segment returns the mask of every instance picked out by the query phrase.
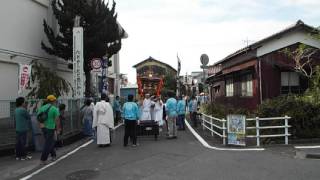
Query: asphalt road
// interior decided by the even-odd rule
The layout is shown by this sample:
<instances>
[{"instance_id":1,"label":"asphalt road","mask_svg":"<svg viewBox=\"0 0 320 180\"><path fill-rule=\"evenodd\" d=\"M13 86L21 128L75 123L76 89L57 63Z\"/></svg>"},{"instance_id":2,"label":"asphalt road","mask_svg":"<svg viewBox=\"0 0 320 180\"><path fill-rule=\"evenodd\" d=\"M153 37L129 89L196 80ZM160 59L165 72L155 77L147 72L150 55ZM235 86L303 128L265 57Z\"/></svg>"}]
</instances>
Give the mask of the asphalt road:
<instances>
[{"instance_id":1,"label":"asphalt road","mask_svg":"<svg viewBox=\"0 0 320 180\"><path fill-rule=\"evenodd\" d=\"M122 147L123 127L117 130L114 143L111 147L103 148L98 148L95 144L91 144L83 149L34 176L32 179L39 180L51 180L75 179L80 180L84 179L119 180L181 180L207 180L211 179L220 180L235 180L239 179L248 180L264 180L266 179L283 180L305 179L320 180L320 161L308 159L296 159L292 156L285 155L274 151L247 152L217 151L204 148L193 136L189 131L179 132L178 139L168 140L163 137L156 141L152 138L143 137L138 139L140 145L137 147Z\"/></svg>"}]
</instances>

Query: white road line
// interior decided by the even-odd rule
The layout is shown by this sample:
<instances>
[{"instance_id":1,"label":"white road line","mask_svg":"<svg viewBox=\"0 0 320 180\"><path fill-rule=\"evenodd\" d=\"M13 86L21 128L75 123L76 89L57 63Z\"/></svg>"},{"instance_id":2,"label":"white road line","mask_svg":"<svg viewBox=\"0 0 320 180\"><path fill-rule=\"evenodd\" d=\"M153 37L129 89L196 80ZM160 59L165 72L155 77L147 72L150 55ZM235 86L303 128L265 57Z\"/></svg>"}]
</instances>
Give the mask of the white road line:
<instances>
[{"instance_id":1,"label":"white road line","mask_svg":"<svg viewBox=\"0 0 320 180\"><path fill-rule=\"evenodd\" d=\"M49 164L48 164L32 173L29 175L22 178L19 179L21 180L27 180L33 177L33 176L38 174L48 168L56 164L66 158L80 150L80 149L85 147L92 143L93 142L95 141L93 140L91 140L78 147L72 151L63 156L59 158L55 161ZM114 128L116 129L123 125L122 123L118 125Z\"/></svg>"},{"instance_id":2,"label":"white road line","mask_svg":"<svg viewBox=\"0 0 320 180\"><path fill-rule=\"evenodd\" d=\"M296 146L293 148L298 149L315 149L320 148L320 145L315 145L317 146Z\"/></svg>"},{"instance_id":3,"label":"white road line","mask_svg":"<svg viewBox=\"0 0 320 180\"><path fill-rule=\"evenodd\" d=\"M72 151L61 157L55 161L49 164L48 164L34 172L27 176L20 179L21 180L27 180L31 178L35 175L38 174L44 170L56 164L62 160L73 154L82 148L87 146L93 142L93 140L91 140L82 145Z\"/></svg>"},{"instance_id":4,"label":"white road line","mask_svg":"<svg viewBox=\"0 0 320 180\"><path fill-rule=\"evenodd\" d=\"M241 149L227 148L220 148L211 146L196 132L191 126L188 122L188 121L185 120L185 123L191 132L200 142L204 147L215 150L224 151L262 151L266 149L263 148L245 148Z\"/></svg>"}]
</instances>

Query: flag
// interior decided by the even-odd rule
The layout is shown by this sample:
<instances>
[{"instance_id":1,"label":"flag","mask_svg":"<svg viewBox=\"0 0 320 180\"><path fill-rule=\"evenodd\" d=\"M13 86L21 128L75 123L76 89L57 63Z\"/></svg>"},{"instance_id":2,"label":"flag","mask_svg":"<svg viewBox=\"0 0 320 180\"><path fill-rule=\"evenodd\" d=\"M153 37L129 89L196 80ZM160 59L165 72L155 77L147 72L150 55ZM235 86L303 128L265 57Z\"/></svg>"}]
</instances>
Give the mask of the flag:
<instances>
[{"instance_id":1,"label":"flag","mask_svg":"<svg viewBox=\"0 0 320 180\"><path fill-rule=\"evenodd\" d=\"M181 67L181 62L179 57L177 53L178 68L177 71L179 76L180 73Z\"/></svg>"}]
</instances>

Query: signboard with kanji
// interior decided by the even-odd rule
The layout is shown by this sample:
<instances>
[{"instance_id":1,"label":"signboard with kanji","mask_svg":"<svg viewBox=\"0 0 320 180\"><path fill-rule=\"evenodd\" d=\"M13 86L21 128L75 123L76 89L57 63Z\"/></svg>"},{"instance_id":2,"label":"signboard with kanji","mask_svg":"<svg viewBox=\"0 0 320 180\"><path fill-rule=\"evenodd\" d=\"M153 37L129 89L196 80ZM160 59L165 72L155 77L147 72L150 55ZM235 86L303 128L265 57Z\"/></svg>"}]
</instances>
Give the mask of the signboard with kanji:
<instances>
[{"instance_id":1,"label":"signboard with kanji","mask_svg":"<svg viewBox=\"0 0 320 180\"><path fill-rule=\"evenodd\" d=\"M81 27L76 27L74 28L73 29L73 81L74 97L79 98L85 97L84 96L84 81L83 62L83 28Z\"/></svg>"}]
</instances>

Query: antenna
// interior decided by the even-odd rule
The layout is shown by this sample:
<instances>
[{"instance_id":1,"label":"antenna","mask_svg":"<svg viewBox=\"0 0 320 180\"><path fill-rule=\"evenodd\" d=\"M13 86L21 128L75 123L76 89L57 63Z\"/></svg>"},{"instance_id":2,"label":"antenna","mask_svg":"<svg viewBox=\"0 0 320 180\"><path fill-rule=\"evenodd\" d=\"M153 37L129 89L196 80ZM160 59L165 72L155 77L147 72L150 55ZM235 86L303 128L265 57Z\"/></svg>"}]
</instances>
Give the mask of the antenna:
<instances>
[{"instance_id":1,"label":"antenna","mask_svg":"<svg viewBox=\"0 0 320 180\"><path fill-rule=\"evenodd\" d=\"M250 46L248 45L256 41L252 40L250 40L247 36L245 40L242 40L245 45L245 47L246 47Z\"/></svg>"}]
</instances>

